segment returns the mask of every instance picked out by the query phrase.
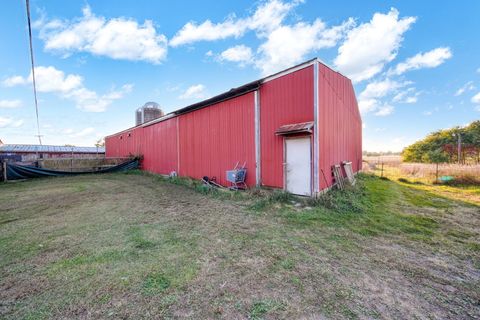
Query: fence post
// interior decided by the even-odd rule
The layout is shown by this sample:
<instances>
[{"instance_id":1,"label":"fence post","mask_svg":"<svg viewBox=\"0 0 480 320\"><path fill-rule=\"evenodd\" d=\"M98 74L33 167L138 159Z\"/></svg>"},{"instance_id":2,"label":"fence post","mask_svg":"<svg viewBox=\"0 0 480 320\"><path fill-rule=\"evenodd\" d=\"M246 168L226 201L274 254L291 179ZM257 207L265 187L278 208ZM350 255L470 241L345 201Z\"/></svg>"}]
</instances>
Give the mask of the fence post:
<instances>
[{"instance_id":1,"label":"fence post","mask_svg":"<svg viewBox=\"0 0 480 320\"><path fill-rule=\"evenodd\" d=\"M7 182L7 164L6 160L3 160L2 163L2 167L3 181L6 182Z\"/></svg>"},{"instance_id":2,"label":"fence post","mask_svg":"<svg viewBox=\"0 0 480 320\"><path fill-rule=\"evenodd\" d=\"M384 166L384 162L382 162L381 165L381 177L383 177Z\"/></svg>"}]
</instances>

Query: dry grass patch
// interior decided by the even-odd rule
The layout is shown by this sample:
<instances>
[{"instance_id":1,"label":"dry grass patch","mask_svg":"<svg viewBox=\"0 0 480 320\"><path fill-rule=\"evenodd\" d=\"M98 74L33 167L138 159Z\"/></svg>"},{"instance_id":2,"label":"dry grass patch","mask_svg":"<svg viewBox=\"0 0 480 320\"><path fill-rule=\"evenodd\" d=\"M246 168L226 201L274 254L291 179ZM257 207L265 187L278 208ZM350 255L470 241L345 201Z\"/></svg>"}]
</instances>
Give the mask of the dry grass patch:
<instances>
[{"instance_id":1,"label":"dry grass patch","mask_svg":"<svg viewBox=\"0 0 480 320\"><path fill-rule=\"evenodd\" d=\"M115 174L45 179L0 185L0 317L8 319L93 318L287 319L292 318L412 318L419 317L479 318L480 256L479 207L417 189L411 185L360 175L359 187L329 194L317 201L305 201L283 193L272 193L256 190L249 193L226 193L204 189L196 182L180 179L172 181L138 172L133 174Z\"/></svg>"}]
</instances>

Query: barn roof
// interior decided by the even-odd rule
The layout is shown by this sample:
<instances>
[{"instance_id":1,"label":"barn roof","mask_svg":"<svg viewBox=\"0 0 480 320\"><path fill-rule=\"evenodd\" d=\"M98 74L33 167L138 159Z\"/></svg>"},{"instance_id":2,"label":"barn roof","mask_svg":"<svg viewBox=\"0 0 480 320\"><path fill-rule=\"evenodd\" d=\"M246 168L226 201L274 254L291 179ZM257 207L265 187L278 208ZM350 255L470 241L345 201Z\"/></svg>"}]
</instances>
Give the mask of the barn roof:
<instances>
[{"instance_id":1,"label":"barn roof","mask_svg":"<svg viewBox=\"0 0 480 320\"><path fill-rule=\"evenodd\" d=\"M44 153L72 153L104 153L106 148L102 147L77 147L65 146L43 145L37 145L15 144L5 144L0 146L0 153L35 153L39 152Z\"/></svg>"},{"instance_id":2,"label":"barn roof","mask_svg":"<svg viewBox=\"0 0 480 320\"><path fill-rule=\"evenodd\" d=\"M246 84L232 89L210 98L187 106L176 110L164 115L164 116L152 120L107 136L108 137L128 131L138 127L144 127L152 125L156 123L161 122L176 116L209 106L216 103L250 92L256 90L263 83L289 73L311 65L316 61L345 77L345 76L324 62L317 58L313 58L294 66Z\"/></svg>"}]
</instances>

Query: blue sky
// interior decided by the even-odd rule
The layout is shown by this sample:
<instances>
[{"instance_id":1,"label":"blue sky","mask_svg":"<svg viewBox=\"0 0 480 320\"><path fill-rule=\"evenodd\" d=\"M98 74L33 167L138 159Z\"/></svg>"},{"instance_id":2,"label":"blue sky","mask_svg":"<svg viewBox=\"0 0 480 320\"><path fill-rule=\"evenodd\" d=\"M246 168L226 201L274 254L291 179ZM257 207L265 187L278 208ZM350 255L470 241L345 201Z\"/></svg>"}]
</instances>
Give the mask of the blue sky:
<instances>
[{"instance_id":1,"label":"blue sky","mask_svg":"<svg viewBox=\"0 0 480 320\"><path fill-rule=\"evenodd\" d=\"M94 145L96 139L134 125L134 110L148 101L157 101L168 112L309 59L316 56L353 80L364 123L364 149L373 151L384 150L398 150L434 130L465 124L480 118L480 36L479 1L279 1L148 1L45 1L31 0L34 45L39 96L40 128L44 144ZM25 8L24 1L5 1L0 16L0 138L6 143L37 143L35 113L31 83Z\"/></svg>"}]
</instances>

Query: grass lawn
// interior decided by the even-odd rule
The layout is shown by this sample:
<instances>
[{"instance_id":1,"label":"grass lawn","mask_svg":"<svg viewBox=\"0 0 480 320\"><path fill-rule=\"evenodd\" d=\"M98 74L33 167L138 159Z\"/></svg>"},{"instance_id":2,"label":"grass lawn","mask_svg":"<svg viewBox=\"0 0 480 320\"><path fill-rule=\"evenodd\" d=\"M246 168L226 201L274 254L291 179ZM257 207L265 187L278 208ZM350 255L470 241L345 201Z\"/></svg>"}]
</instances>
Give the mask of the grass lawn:
<instances>
[{"instance_id":1,"label":"grass lawn","mask_svg":"<svg viewBox=\"0 0 480 320\"><path fill-rule=\"evenodd\" d=\"M436 177L418 177L406 176L405 174L398 165L391 165L385 164L383 170L383 176L396 181L403 185L409 185L409 187L419 190L435 193L450 199L463 201L480 206L480 186L476 185L460 185L432 184ZM375 169L371 172L381 177L381 166L377 165Z\"/></svg>"},{"instance_id":2,"label":"grass lawn","mask_svg":"<svg viewBox=\"0 0 480 320\"><path fill-rule=\"evenodd\" d=\"M480 207L406 184L361 174L358 187L344 192L334 192L317 201L296 200L282 192L263 196L261 191L233 195L208 191L200 186L188 186L182 179L173 183L152 175L136 173L39 179L0 185L0 318L11 319L133 318L248 319L405 318L452 318L463 319L480 317Z\"/></svg>"}]
</instances>

